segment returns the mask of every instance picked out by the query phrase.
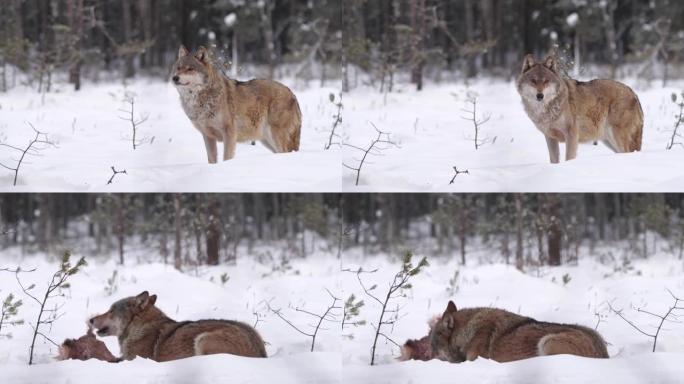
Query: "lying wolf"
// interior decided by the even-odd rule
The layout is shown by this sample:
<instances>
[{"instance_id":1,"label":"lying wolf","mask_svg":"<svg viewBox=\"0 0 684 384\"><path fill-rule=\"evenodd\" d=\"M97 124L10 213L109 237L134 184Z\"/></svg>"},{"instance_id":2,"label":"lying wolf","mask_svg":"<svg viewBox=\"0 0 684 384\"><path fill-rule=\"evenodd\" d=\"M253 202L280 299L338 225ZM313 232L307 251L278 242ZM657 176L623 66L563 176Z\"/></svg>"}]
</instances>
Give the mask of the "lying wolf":
<instances>
[{"instance_id":1,"label":"lying wolf","mask_svg":"<svg viewBox=\"0 0 684 384\"><path fill-rule=\"evenodd\" d=\"M469 308L458 310L451 300L444 313L432 330L430 336L431 353L436 358L454 363L474 360L479 357L505 362L546 355L569 354L593 358L609 358L605 343L599 334L592 329L577 325L562 324L541 322L528 317L521 316L504 310L492 308Z\"/></svg>"},{"instance_id":2,"label":"lying wolf","mask_svg":"<svg viewBox=\"0 0 684 384\"><path fill-rule=\"evenodd\" d=\"M517 89L522 98L524 109L537 128L545 135L551 163L558 163L560 159L559 142L565 142L566 160L576 159L579 142L601 141L615 152L621 153L641 151L644 116L638 97L627 85L611 80L594 80L587 82L581 82L568 78L561 73L554 55L549 56L542 62L537 62L532 55L526 55L517 84Z\"/></svg>"},{"instance_id":3,"label":"lying wolf","mask_svg":"<svg viewBox=\"0 0 684 384\"><path fill-rule=\"evenodd\" d=\"M178 59L174 66L172 80L180 95L182 107L194 126L203 136L209 163L217 163L217 141L224 143L223 160L228 160L234 157L237 142L254 141L258 140L271 151L277 153L298 151L302 119L299 104L294 94L285 86L272 80L253 80L242 82L225 77L215 66L208 50L201 46L193 55L182 45L179 50Z\"/></svg>"},{"instance_id":4,"label":"lying wolf","mask_svg":"<svg viewBox=\"0 0 684 384\"><path fill-rule=\"evenodd\" d=\"M136 296L125 298L114 303L106 313L94 317L89 320L90 325L96 329L99 336L117 336L123 359L130 360L138 356L161 362L199 355L225 353L248 357L266 357L264 342L254 328L241 322L226 320L206 320L177 322L169 318L160 310L154 306L157 296L146 291Z\"/></svg>"}]
</instances>

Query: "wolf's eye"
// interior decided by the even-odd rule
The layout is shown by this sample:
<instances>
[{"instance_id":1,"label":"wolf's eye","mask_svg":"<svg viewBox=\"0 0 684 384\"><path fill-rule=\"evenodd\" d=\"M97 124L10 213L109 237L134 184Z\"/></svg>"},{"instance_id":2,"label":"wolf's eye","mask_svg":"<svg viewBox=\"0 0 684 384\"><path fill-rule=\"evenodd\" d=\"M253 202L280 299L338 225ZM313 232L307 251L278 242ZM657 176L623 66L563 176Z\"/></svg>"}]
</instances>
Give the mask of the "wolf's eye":
<instances>
[{"instance_id":1,"label":"wolf's eye","mask_svg":"<svg viewBox=\"0 0 684 384\"><path fill-rule=\"evenodd\" d=\"M536 79L532 79L531 81L533 85L536 85L537 84L537 80Z\"/></svg>"},{"instance_id":2,"label":"wolf's eye","mask_svg":"<svg viewBox=\"0 0 684 384\"><path fill-rule=\"evenodd\" d=\"M187 68L188 73L189 72L193 72L195 70L192 68Z\"/></svg>"}]
</instances>

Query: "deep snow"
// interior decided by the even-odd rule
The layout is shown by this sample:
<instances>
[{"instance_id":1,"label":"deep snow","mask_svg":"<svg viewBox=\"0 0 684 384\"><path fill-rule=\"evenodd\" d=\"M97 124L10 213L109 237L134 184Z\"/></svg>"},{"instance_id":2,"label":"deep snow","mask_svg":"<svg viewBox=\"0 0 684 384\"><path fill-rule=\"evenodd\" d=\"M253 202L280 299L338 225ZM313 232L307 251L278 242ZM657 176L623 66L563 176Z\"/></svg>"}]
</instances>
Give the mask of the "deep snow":
<instances>
[{"instance_id":1,"label":"deep snow","mask_svg":"<svg viewBox=\"0 0 684 384\"><path fill-rule=\"evenodd\" d=\"M596 146L589 144L580 145L577 160L555 165L550 164L545 139L525 114L514 83L495 79L480 79L466 86L461 83L428 83L423 91L417 92L412 85L400 84L394 93L384 95L369 86L354 89L345 99L345 136L350 144L366 148L376 134L371 123L382 131L388 132L399 147L389 147L379 156L371 156L363 170L359 186L355 186L355 173L347 169L343 169L343 187L345 191L361 192L365 191L524 192L601 192L668 191L679 192L684 189L684 168L676 166L684 162L684 148L677 146L669 151L665 150L675 119L676 107L671 101L672 92L681 94L684 84L680 83L663 89L658 82L649 87L630 80L624 82L635 88L643 106L645 121L642 153L615 154L602 144ZM474 134L472 122L462 119L468 114L461 110L470 108L466 101L470 93L478 96L478 120L489 114L492 118L482 126L481 136L495 141L475 150L472 138ZM345 164L355 166L362 155L356 149L346 147L343 156ZM470 173L459 175L451 185L455 166ZM564 144L561 144L561 158L564 159Z\"/></svg>"},{"instance_id":2,"label":"deep snow","mask_svg":"<svg viewBox=\"0 0 684 384\"><path fill-rule=\"evenodd\" d=\"M408 339L416 339L428 334L428 318L442 313L451 298L458 307L498 307L544 321L581 324L598 330L607 341L610 360L588 359L571 356L550 356L503 364L481 359L456 365L440 361L418 362L398 362L399 348L383 337L379 339L376 366L369 366L374 330L372 325L377 324L380 305L364 295L353 273L343 273L342 278L345 298L352 293L366 301L359 318L367 320L369 325L352 330L354 339L343 338L344 381L356 383L588 383L608 382L633 383L680 383L684 370L681 362L684 357L684 325L676 322L667 322L658 340L656 353L651 352L652 340L639 333L609 309L608 303L647 332L654 332L659 320L637 311L637 307L663 315L674 302L667 290L684 297L684 266L682 261L664 254L633 262L630 267L616 268L620 261L602 264L589 257L582 257L577 266L531 268L524 274L498 261L477 262L471 253L468 266L460 266L455 260L431 259L431 265L411 281L413 288L390 305L390 309L400 308L399 320L394 326L385 328L384 332L398 344L402 344ZM359 251L349 251L344 259L343 268L371 270L378 268L378 272L361 276L367 288L377 283L376 294L383 297L394 273L398 271L400 262L383 255L362 258ZM455 270L459 270L457 290L451 293L448 289ZM562 283L564 274L571 278L567 284Z\"/></svg>"},{"instance_id":3,"label":"deep snow","mask_svg":"<svg viewBox=\"0 0 684 384\"><path fill-rule=\"evenodd\" d=\"M303 121L300 152L274 155L259 143L253 146L248 143L238 144L235 159L214 165L208 165L202 136L193 126L182 110L177 92L172 85L161 80L138 79L125 86L118 82L88 83L78 93L66 85L57 85L55 91L42 95L27 87L19 87L0 95L0 141L15 146L24 147L35 134L27 122L47 134L57 147L48 147L37 156L31 156L22 167L17 186L12 186L13 173L0 169L0 191L81 192L230 192L237 191L262 192L339 192L341 183L340 167L341 153L339 146L324 151L336 108L328 100L330 92L336 94L340 91L333 85L325 87L308 86L285 80L298 98L303 115ZM148 116L147 121L140 125L138 137L153 139L151 143L143 144L134 150L130 139L132 134L130 122L120 119L127 114L118 110L130 108L123 100L130 95L135 97L135 120ZM0 161L12 167L19 155L11 149L0 147ZM111 166L128 173L115 176L112 184L106 184L112 175ZM222 155L222 144L219 142L218 153Z\"/></svg>"},{"instance_id":4,"label":"deep snow","mask_svg":"<svg viewBox=\"0 0 684 384\"><path fill-rule=\"evenodd\" d=\"M274 308L281 308L284 315L303 330L310 331L311 316L295 311L295 307L321 313L330 302L326 291L339 292L337 273L340 263L332 256L318 252L306 260L292 260L290 269L275 269L276 264L253 262L251 258L239 258L237 266L191 267L182 274L169 265L131 257L124 267L92 257L82 272L74 276L64 298L56 298L53 303L64 304L63 315L45 333L57 343L83 335L86 329L85 320L95 314L105 312L114 301L146 291L158 295L156 306L177 321L210 318L222 318L242 321L254 325L259 314L257 329L267 344L268 359L253 359L227 355L206 356L162 363L140 358L117 364L95 361L53 361L57 347L39 337L36 344L35 365L28 366L28 348L32 331L28 324L2 330L3 334L11 331L12 339L0 338L0 370L5 383L155 383L164 382L187 383L215 383L220 382L243 383L336 383L340 381L341 365L338 324L330 324L318 334L314 353L310 352L310 340L293 329L266 309L265 300ZM24 285L36 283L36 293L43 289L58 262L44 262L44 256L19 257L18 252L5 250L0 260L0 267L38 268L36 272L20 274ZM0 272L0 295L3 299L11 292L23 300L18 317L34 324L38 305L22 294L12 273ZM118 273L115 293L109 295L105 288L115 269ZM114 355L119 355L119 346L115 337L102 338ZM267 252L273 252L278 261L276 250L254 250L268 260ZM220 283L223 272L230 277L225 284Z\"/></svg>"}]
</instances>

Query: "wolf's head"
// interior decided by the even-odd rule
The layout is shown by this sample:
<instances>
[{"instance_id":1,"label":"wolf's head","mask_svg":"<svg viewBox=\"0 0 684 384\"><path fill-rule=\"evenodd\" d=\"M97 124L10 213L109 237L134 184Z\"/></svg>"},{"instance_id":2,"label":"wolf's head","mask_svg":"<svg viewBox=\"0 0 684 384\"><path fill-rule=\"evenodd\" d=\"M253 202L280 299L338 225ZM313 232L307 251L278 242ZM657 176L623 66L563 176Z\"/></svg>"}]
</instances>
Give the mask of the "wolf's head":
<instances>
[{"instance_id":1,"label":"wolf's head","mask_svg":"<svg viewBox=\"0 0 684 384\"><path fill-rule=\"evenodd\" d=\"M458 333L459 329L465 325L459 323L459 319L457 316L457 309L453 301L449 301L446 309L442 316L437 321L431 329L430 338L431 355L435 358L453 363L459 363L466 360L465 354L457 347L453 345L452 340Z\"/></svg>"},{"instance_id":2,"label":"wolf's head","mask_svg":"<svg viewBox=\"0 0 684 384\"><path fill-rule=\"evenodd\" d=\"M209 51L205 47L201 46L192 55L182 44L179 49L178 58L174 66L171 79L178 90L186 88L197 87L201 87L209 81L208 76L213 69Z\"/></svg>"},{"instance_id":3,"label":"wolf's head","mask_svg":"<svg viewBox=\"0 0 684 384\"><path fill-rule=\"evenodd\" d=\"M518 79L518 90L521 96L529 101L542 103L554 99L558 94L561 81L559 74L559 67L555 55L550 55L544 61L539 62L531 55L527 55L524 60L522 70Z\"/></svg>"},{"instance_id":4,"label":"wolf's head","mask_svg":"<svg viewBox=\"0 0 684 384\"><path fill-rule=\"evenodd\" d=\"M122 299L114 303L106 313L93 317L88 322L90 326L96 328L98 336L120 336L126 328L136 316L142 316L151 311L155 310L156 295L150 295L146 290L139 295Z\"/></svg>"}]
</instances>

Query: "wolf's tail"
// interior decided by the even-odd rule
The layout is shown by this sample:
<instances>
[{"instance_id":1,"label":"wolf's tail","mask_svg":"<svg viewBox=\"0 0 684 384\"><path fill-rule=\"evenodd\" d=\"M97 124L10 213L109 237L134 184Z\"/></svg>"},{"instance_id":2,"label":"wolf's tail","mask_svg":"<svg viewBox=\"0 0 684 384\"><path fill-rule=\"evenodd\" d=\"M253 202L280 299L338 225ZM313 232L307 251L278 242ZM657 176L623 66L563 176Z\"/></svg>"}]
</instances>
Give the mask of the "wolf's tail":
<instances>
[{"instance_id":1,"label":"wolf's tail","mask_svg":"<svg viewBox=\"0 0 684 384\"><path fill-rule=\"evenodd\" d=\"M644 120L644 116L642 107L639 98L636 99L639 112L639 120L634 124L637 124L637 128L636 132L632 136L630 142L630 146L629 151L632 152L641 151L642 143L643 130Z\"/></svg>"},{"instance_id":2,"label":"wolf's tail","mask_svg":"<svg viewBox=\"0 0 684 384\"><path fill-rule=\"evenodd\" d=\"M297 99L293 96L291 109L292 107L294 114L294 118L291 126L292 130L290 133L289 144L287 150L289 152L295 152L299 150L300 144L301 129L302 121L302 117L301 110L298 103Z\"/></svg>"}]
</instances>

